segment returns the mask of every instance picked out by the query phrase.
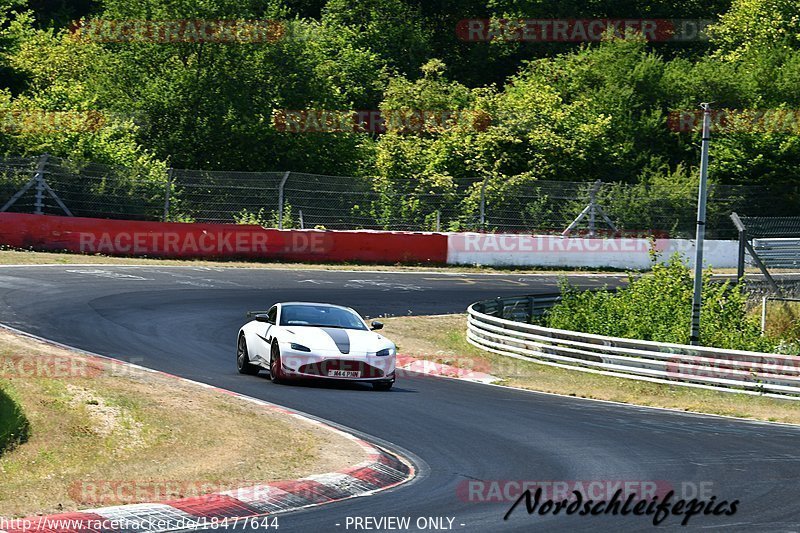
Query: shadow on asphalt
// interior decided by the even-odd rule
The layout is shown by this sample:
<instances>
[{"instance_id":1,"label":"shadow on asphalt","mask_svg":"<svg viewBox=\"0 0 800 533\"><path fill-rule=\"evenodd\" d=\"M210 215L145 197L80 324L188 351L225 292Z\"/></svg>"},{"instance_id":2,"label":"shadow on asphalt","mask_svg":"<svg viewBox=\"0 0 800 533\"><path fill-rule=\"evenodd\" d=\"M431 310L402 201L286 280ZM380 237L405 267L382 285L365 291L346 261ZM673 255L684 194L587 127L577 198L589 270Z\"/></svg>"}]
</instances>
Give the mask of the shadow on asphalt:
<instances>
[{"instance_id":1,"label":"shadow on asphalt","mask_svg":"<svg viewBox=\"0 0 800 533\"><path fill-rule=\"evenodd\" d=\"M348 390L370 392L375 392L371 384L365 384L354 382L333 382L325 380L303 379L304 380L287 381L277 384L270 383L271 386L283 387L309 388L331 390ZM418 391L413 389L408 389L400 387L396 383L390 391L379 391L385 393L418 393ZM265 381L269 381L270 377L268 371L264 371L255 376Z\"/></svg>"}]
</instances>

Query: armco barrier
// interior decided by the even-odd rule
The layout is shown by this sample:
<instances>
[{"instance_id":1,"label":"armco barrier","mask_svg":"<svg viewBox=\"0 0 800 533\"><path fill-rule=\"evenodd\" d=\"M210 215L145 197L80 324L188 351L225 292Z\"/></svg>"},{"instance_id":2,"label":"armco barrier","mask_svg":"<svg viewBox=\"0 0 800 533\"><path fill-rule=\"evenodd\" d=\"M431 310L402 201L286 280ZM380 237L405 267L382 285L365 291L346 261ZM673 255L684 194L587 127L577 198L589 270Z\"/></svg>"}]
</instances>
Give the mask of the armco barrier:
<instances>
[{"instance_id":1,"label":"armco barrier","mask_svg":"<svg viewBox=\"0 0 800 533\"><path fill-rule=\"evenodd\" d=\"M80 253L171 258L251 258L327 262L466 264L596 268L645 269L651 267L650 240L635 238L598 238L503 234L397 232L364 230L352 231L289 230L266 229L255 225L192 223L168 223L6 213L0 213L0 245L47 251L66 251ZM738 246L734 241L706 241L705 262L715 267L736 267ZM658 239L655 246L665 260L675 251L691 259L693 252L693 241L674 239Z\"/></svg>"},{"instance_id":2,"label":"armco barrier","mask_svg":"<svg viewBox=\"0 0 800 533\"><path fill-rule=\"evenodd\" d=\"M445 263L447 258L447 236L442 234L401 232L294 230L266 229L255 225L172 223L100 219L7 213L0 213L0 243L11 247L47 251L66 251L78 253L173 258L251 258L327 262L418 263Z\"/></svg>"},{"instance_id":3,"label":"armco barrier","mask_svg":"<svg viewBox=\"0 0 800 533\"><path fill-rule=\"evenodd\" d=\"M598 373L619 377L718 390L800 399L800 357L795 356L690 346L610 337L542 327L530 323L531 314L540 314L542 305L555 301L555 294L529 297L501 298L472 304L468 309L467 337L469 342L477 347L494 353L574 370Z\"/></svg>"}]
</instances>

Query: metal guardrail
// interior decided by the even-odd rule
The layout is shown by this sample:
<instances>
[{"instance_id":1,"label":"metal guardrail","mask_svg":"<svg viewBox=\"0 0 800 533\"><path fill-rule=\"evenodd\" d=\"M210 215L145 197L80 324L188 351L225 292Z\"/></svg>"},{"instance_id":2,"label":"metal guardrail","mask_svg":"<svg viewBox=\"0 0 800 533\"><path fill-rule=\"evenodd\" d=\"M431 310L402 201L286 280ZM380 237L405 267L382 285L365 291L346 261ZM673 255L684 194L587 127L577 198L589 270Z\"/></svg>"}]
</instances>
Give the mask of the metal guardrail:
<instances>
[{"instance_id":1,"label":"metal guardrail","mask_svg":"<svg viewBox=\"0 0 800 533\"><path fill-rule=\"evenodd\" d=\"M562 300L560 294L544 294L542 295L534 295L514 297L497 298L493 300L487 300L473 304L479 312L518 322L528 322L532 316L542 316L544 312Z\"/></svg>"},{"instance_id":2,"label":"metal guardrail","mask_svg":"<svg viewBox=\"0 0 800 533\"><path fill-rule=\"evenodd\" d=\"M800 266L800 238L764 238L760 239L753 239L753 247L762 262L769 268L795 268Z\"/></svg>"},{"instance_id":3,"label":"metal guardrail","mask_svg":"<svg viewBox=\"0 0 800 533\"><path fill-rule=\"evenodd\" d=\"M543 327L529 323L531 316L541 315L549 301L551 306L561 298L557 295L548 295L501 298L473 303L468 309L467 341L477 347L498 354L558 367L631 379L733 392L771 396L800 400L800 357L789 355L771 354L664 343L611 337Z\"/></svg>"}]
</instances>

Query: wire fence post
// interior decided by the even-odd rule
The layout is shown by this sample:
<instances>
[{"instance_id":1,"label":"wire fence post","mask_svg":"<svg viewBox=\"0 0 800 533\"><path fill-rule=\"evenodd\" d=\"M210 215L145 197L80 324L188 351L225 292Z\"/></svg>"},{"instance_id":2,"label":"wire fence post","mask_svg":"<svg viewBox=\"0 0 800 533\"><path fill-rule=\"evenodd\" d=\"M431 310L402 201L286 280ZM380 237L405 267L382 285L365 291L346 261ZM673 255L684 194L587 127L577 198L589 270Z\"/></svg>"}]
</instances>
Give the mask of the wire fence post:
<instances>
[{"instance_id":1,"label":"wire fence post","mask_svg":"<svg viewBox=\"0 0 800 533\"><path fill-rule=\"evenodd\" d=\"M589 192L590 197L589 202L578 215L561 234L563 237L567 237L588 214L589 218L589 236L594 238L596 227L596 213L598 212L612 231L616 233L618 230L616 226L606 213L601 205L597 201L596 196L603 184L601 180L596 180Z\"/></svg>"},{"instance_id":2,"label":"wire fence post","mask_svg":"<svg viewBox=\"0 0 800 533\"><path fill-rule=\"evenodd\" d=\"M589 221L589 237L595 237L596 219L596 194L602 182L598 179L590 190L590 198Z\"/></svg>"},{"instance_id":3,"label":"wire fence post","mask_svg":"<svg viewBox=\"0 0 800 533\"><path fill-rule=\"evenodd\" d=\"M34 208L35 206L34 214L40 215L43 214L44 203L43 201L45 190L44 173L49 155L46 153L40 156L37 166L36 174L34 175L36 191L35 201Z\"/></svg>"},{"instance_id":4,"label":"wire fence post","mask_svg":"<svg viewBox=\"0 0 800 533\"><path fill-rule=\"evenodd\" d=\"M759 269L772 290L779 296L783 294L776 282L752 245L747 238L746 228L737 213L733 212L730 217L737 229L740 233L740 242L749 254L753 261ZM744 254L740 251L742 259L742 276L744 267ZM742 233L744 235L744 239L741 238Z\"/></svg>"},{"instance_id":5,"label":"wire fence post","mask_svg":"<svg viewBox=\"0 0 800 533\"><path fill-rule=\"evenodd\" d=\"M37 189L37 193L40 188L43 188L39 178L44 171L44 165L46 162L47 154L42 154L39 159L39 163L36 170L33 175L20 190L15 193L0 209L0 212L5 212L15 203L32 187L36 185ZM41 201L41 197L39 197L40 203Z\"/></svg>"},{"instance_id":6,"label":"wire fence post","mask_svg":"<svg viewBox=\"0 0 800 533\"><path fill-rule=\"evenodd\" d=\"M731 217L735 224L738 222L737 226L738 234L738 243L737 266L737 283L743 280L745 273L745 256L747 241L747 234L746 229L735 212L732 212Z\"/></svg>"},{"instance_id":7,"label":"wire fence post","mask_svg":"<svg viewBox=\"0 0 800 533\"><path fill-rule=\"evenodd\" d=\"M441 229L440 210L437 210L436 212L435 227L435 231L440 233Z\"/></svg>"},{"instance_id":8,"label":"wire fence post","mask_svg":"<svg viewBox=\"0 0 800 533\"><path fill-rule=\"evenodd\" d=\"M163 217L162 221L167 222L169 218L171 189L172 186L174 169L170 167L167 173L167 179L165 193L165 200L163 213Z\"/></svg>"},{"instance_id":9,"label":"wire fence post","mask_svg":"<svg viewBox=\"0 0 800 533\"><path fill-rule=\"evenodd\" d=\"M284 201L284 191L285 185L290 175L290 171L286 171L279 185L278 194L278 229L283 229L283 223Z\"/></svg>"},{"instance_id":10,"label":"wire fence post","mask_svg":"<svg viewBox=\"0 0 800 533\"><path fill-rule=\"evenodd\" d=\"M487 183L489 176L487 175L484 179L481 187L480 198L480 213L479 224L481 230L485 229L485 195Z\"/></svg>"}]
</instances>

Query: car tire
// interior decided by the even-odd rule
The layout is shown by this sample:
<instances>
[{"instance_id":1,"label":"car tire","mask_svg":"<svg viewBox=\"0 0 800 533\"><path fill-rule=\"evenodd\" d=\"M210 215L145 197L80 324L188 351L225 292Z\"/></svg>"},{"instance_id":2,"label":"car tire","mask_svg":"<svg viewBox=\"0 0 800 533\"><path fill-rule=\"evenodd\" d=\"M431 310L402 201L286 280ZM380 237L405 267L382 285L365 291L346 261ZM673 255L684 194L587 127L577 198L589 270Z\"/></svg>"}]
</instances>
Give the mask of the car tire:
<instances>
[{"instance_id":1,"label":"car tire","mask_svg":"<svg viewBox=\"0 0 800 533\"><path fill-rule=\"evenodd\" d=\"M393 382L376 382L372 384L375 391L390 391L393 385Z\"/></svg>"},{"instance_id":2,"label":"car tire","mask_svg":"<svg viewBox=\"0 0 800 533\"><path fill-rule=\"evenodd\" d=\"M249 375L256 375L261 368L249 362L247 346L245 337L242 333L237 342L237 368L239 373Z\"/></svg>"},{"instance_id":3,"label":"car tire","mask_svg":"<svg viewBox=\"0 0 800 533\"><path fill-rule=\"evenodd\" d=\"M271 347L270 362L270 380L274 383L281 383L283 380L283 376L280 355L280 350L277 342L274 342Z\"/></svg>"}]
</instances>

